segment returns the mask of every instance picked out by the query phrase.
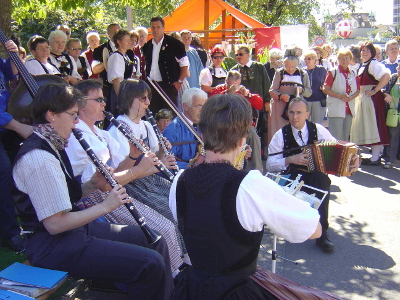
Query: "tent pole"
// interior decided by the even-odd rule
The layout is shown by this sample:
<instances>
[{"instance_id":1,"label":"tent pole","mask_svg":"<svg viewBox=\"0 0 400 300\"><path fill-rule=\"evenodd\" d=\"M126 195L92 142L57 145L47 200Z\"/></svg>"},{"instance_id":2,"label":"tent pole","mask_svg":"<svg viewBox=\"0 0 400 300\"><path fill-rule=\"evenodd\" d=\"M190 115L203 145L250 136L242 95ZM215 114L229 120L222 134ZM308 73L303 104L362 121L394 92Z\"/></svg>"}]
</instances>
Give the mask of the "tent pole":
<instances>
[{"instance_id":1,"label":"tent pole","mask_svg":"<svg viewBox=\"0 0 400 300\"><path fill-rule=\"evenodd\" d=\"M128 4L126 7L127 23L128 31L131 31L133 28L132 10L132 9Z\"/></svg>"},{"instance_id":2,"label":"tent pole","mask_svg":"<svg viewBox=\"0 0 400 300\"><path fill-rule=\"evenodd\" d=\"M224 10L226 9L222 10L222 29L225 30L226 28L226 10ZM224 31L222 34L222 41L225 41L226 39L226 35Z\"/></svg>"},{"instance_id":3,"label":"tent pole","mask_svg":"<svg viewBox=\"0 0 400 300\"><path fill-rule=\"evenodd\" d=\"M208 34L209 26L209 0L204 0L204 30L207 30L204 35L204 48L207 49L209 48L209 32Z\"/></svg>"}]
</instances>

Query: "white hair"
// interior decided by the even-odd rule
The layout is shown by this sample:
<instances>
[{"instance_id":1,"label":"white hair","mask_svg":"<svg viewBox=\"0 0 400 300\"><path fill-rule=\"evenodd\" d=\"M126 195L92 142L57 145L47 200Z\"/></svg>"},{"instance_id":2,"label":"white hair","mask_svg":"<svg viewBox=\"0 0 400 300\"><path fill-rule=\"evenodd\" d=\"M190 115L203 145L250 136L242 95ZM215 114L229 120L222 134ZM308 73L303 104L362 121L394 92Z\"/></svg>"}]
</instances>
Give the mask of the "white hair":
<instances>
[{"instance_id":1,"label":"white hair","mask_svg":"<svg viewBox=\"0 0 400 300\"><path fill-rule=\"evenodd\" d=\"M189 88L183 93L182 98L182 104L184 103L190 106L192 105L193 99L196 98L194 97L207 99L207 94L202 90L198 88Z\"/></svg>"},{"instance_id":2,"label":"white hair","mask_svg":"<svg viewBox=\"0 0 400 300\"><path fill-rule=\"evenodd\" d=\"M96 36L100 41L100 37L98 33L99 32L93 31L89 32L88 32L86 36L87 43L88 41L89 43L89 38L92 36Z\"/></svg>"},{"instance_id":3,"label":"white hair","mask_svg":"<svg viewBox=\"0 0 400 300\"><path fill-rule=\"evenodd\" d=\"M147 36L148 34L148 29L142 26L137 27L135 30L135 31L139 32L137 33L144 32Z\"/></svg>"},{"instance_id":4,"label":"white hair","mask_svg":"<svg viewBox=\"0 0 400 300\"><path fill-rule=\"evenodd\" d=\"M269 56L272 57L283 57L283 55L282 51L278 48L273 48L269 50Z\"/></svg>"},{"instance_id":5,"label":"white hair","mask_svg":"<svg viewBox=\"0 0 400 300\"><path fill-rule=\"evenodd\" d=\"M56 37L62 37L65 41L66 43L67 41L67 36L63 31L59 30L55 30L51 32L50 33L48 40L50 44L51 43L52 43Z\"/></svg>"}]
</instances>

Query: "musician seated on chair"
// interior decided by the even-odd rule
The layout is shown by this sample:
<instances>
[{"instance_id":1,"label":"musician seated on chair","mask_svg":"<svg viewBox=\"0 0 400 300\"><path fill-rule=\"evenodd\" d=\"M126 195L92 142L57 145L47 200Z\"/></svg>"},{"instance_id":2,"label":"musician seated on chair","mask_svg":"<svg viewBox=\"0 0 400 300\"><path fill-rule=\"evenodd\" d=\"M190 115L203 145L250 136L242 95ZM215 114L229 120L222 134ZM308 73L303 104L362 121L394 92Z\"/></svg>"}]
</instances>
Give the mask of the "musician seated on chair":
<instances>
[{"instance_id":1,"label":"musician seated on chair","mask_svg":"<svg viewBox=\"0 0 400 300\"><path fill-rule=\"evenodd\" d=\"M327 234L327 230L329 226L328 217L329 197L329 193L331 181L327 175L319 171L308 173L306 167L309 163L308 154L304 154L300 146L311 144L317 140L330 140L335 141L334 137L330 134L328 130L319 124L313 123L307 120L310 113L307 101L301 98L295 98L290 102L288 112L290 122L275 133L269 145L268 151L269 155L266 167L268 172L281 172L285 174L290 174L290 179L295 179L298 174L302 174L301 180L306 184L329 192L318 210L320 215L320 222L322 226L322 236L316 240L317 245L324 251L331 252L334 250L334 245L330 240ZM293 149L294 150L275 155L270 154Z\"/></svg>"},{"instance_id":2,"label":"musician seated on chair","mask_svg":"<svg viewBox=\"0 0 400 300\"><path fill-rule=\"evenodd\" d=\"M194 158L197 152L197 146L199 142L178 115L166 128L163 133L164 137L166 137L172 146L171 151L174 154L180 169L186 169L190 159ZM207 99L207 94L199 88L190 88L183 93L182 98L183 113L182 116L188 120L190 124L194 125L195 129L197 130L196 126L200 118L200 112Z\"/></svg>"}]
</instances>

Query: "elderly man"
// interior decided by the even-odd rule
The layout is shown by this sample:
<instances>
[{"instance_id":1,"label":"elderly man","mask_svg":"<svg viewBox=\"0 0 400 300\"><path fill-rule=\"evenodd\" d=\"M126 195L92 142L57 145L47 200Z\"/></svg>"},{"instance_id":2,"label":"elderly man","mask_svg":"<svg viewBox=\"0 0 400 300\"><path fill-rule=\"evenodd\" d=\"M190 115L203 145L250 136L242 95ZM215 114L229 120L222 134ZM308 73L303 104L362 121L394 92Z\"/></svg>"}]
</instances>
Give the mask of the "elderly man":
<instances>
[{"instance_id":1,"label":"elderly man","mask_svg":"<svg viewBox=\"0 0 400 300\"><path fill-rule=\"evenodd\" d=\"M147 41L148 36L148 32L147 28L143 27L138 27L134 30L139 34L138 40L138 44L134 47L134 54L139 58L140 62L140 68L141 78L142 80L146 80L146 74L145 70L146 62L144 54L142 52L142 48L145 44Z\"/></svg>"},{"instance_id":2,"label":"elderly man","mask_svg":"<svg viewBox=\"0 0 400 300\"><path fill-rule=\"evenodd\" d=\"M391 71L391 74L397 73L396 69L398 65L399 43L395 40L391 40L386 43L385 47L388 58L382 62L385 66L387 68Z\"/></svg>"},{"instance_id":3,"label":"elderly man","mask_svg":"<svg viewBox=\"0 0 400 300\"><path fill-rule=\"evenodd\" d=\"M330 240L327 231L329 224L328 219L329 197L329 193L331 181L327 175L319 171L308 173L306 170L309 163L308 155L302 152L299 146L310 144L317 140L335 140L328 130L321 125L307 120L310 114L308 102L301 98L295 98L290 102L288 111L289 123L275 133L269 146L269 155L266 166L268 172L281 172L284 174L289 174L291 179L295 179L298 174L302 174L301 180L306 184L328 192L328 194L322 203L318 210L320 215L320 222L322 226L322 236L316 240L316 244L325 252L332 252L334 249L334 245ZM285 150L286 152L280 154L276 154Z\"/></svg>"},{"instance_id":4,"label":"elderly man","mask_svg":"<svg viewBox=\"0 0 400 300\"><path fill-rule=\"evenodd\" d=\"M192 33L188 30L182 30L180 33L182 40L183 43L185 47L187 57L188 57L190 67L189 68L190 74L191 75L186 78L191 88L200 88L199 79L200 73L203 69L203 65L201 60L198 54L197 50L192 47L191 48L192 37Z\"/></svg>"},{"instance_id":5,"label":"elderly man","mask_svg":"<svg viewBox=\"0 0 400 300\"><path fill-rule=\"evenodd\" d=\"M165 24L164 20L160 17L155 17L151 19L151 29L153 38L146 43L142 48L146 61L146 75L155 81L157 81L160 86L177 106L177 100L178 92L184 79L187 75L189 63L184 46L181 42L174 38L164 34ZM152 101L149 108L153 113L157 113L161 108L168 108L168 106L159 94L152 88Z\"/></svg>"},{"instance_id":6,"label":"elderly man","mask_svg":"<svg viewBox=\"0 0 400 300\"><path fill-rule=\"evenodd\" d=\"M194 158L197 152L197 146L199 143L191 131L186 126L180 118L176 117L166 128L162 134L165 136L172 145L171 152L175 155L179 168L186 169L190 159ZM191 88L183 92L182 101L184 117L196 128L197 124L200 119L200 114L202 106L204 105L207 99L207 94L200 89L195 88Z\"/></svg>"},{"instance_id":7,"label":"elderly man","mask_svg":"<svg viewBox=\"0 0 400 300\"><path fill-rule=\"evenodd\" d=\"M90 31L92 32L87 33L86 38L88 46L88 49L82 53L82 56L85 57L90 65L90 69L92 73L89 78L95 79L99 78L99 74L93 74L92 66L91 66L94 59L93 52L100 44L100 37L98 33L94 31Z\"/></svg>"}]
</instances>

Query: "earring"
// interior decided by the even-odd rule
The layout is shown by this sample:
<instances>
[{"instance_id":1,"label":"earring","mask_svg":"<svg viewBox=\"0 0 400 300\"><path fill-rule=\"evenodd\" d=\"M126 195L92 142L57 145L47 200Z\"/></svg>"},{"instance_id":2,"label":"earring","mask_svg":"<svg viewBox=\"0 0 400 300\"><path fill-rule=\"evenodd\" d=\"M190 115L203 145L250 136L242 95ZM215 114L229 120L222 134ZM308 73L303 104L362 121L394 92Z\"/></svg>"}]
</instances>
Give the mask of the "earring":
<instances>
[{"instance_id":1,"label":"earring","mask_svg":"<svg viewBox=\"0 0 400 300\"><path fill-rule=\"evenodd\" d=\"M55 120L53 117L52 121L54 122Z\"/></svg>"}]
</instances>

